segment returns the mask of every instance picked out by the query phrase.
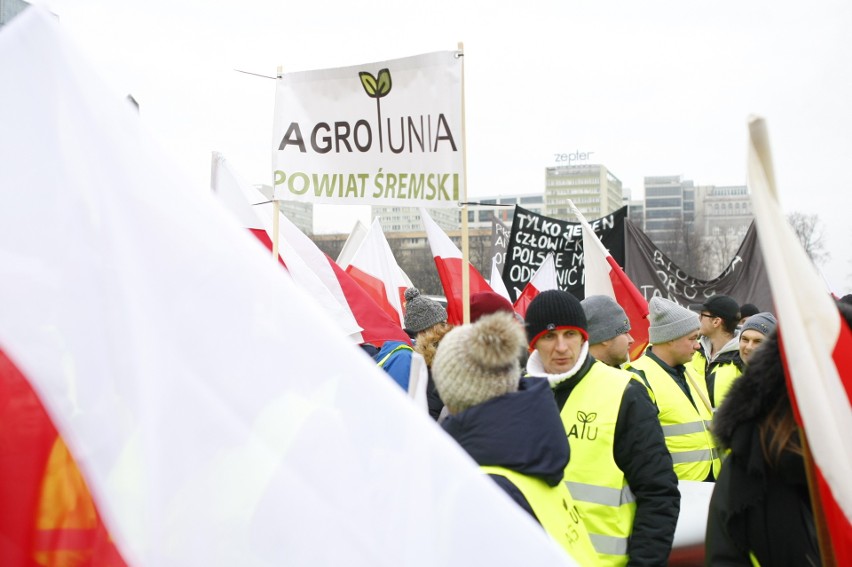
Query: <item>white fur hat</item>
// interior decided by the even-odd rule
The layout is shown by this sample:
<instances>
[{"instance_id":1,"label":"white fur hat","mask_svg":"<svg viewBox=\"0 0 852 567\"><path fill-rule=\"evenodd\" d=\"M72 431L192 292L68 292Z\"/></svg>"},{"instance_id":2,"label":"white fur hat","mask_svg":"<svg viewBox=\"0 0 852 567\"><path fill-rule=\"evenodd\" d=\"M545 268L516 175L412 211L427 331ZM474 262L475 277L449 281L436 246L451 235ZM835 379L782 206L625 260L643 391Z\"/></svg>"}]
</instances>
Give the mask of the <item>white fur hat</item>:
<instances>
[{"instance_id":1,"label":"white fur hat","mask_svg":"<svg viewBox=\"0 0 852 567\"><path fill-rule=\"evenodd\" d=\"M439 344L432 366L433 378L441 398L452 413L457 413L495 397L517 391L521 374L518 357L519 352L526 342L525 331L513 315L505 312L498 312L483 317L475 323L457 327L448 333Z\"/></svg>"}]
</instances>

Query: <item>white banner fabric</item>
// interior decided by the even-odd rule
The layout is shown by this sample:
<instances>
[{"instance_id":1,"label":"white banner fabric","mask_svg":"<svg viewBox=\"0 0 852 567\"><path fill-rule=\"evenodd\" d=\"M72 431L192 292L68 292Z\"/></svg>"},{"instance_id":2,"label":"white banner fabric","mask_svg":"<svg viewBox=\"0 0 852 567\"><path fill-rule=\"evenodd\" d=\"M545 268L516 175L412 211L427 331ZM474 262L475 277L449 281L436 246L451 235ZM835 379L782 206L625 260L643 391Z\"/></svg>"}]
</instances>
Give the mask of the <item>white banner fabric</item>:
<instances>
[{"instance_id":1,"label":"white banner fabric","mask_svg":"<svg viewBox=\"0 0 852 567\"><path fill-rule=\"evenodd\" d=\"M272 150L275 193L275 199L320 203L404 206L455 207L465 197L463 167L462 57L459 51L442 51L405 58L356 66L285 74L277 81Z\"/></svg>"}]
</instances>

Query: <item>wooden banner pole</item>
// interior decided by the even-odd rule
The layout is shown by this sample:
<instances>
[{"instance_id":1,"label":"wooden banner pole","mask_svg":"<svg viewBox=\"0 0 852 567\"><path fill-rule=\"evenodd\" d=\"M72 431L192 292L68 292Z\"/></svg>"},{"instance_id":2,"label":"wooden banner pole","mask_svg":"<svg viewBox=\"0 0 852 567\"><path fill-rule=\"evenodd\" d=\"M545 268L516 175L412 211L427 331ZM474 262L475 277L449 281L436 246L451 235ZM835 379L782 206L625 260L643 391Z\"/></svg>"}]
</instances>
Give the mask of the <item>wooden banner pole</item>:
<instances>
[{"instance_id":1,"label":"wooden banner pole","mask_svg":"<svg viewBox=\"0 0 852 567\"><path fill-rule=\"evenodd\" d=\"M467 194L467 176L465 106L464 55L464 42L458 42L459 55L462 59L461 88L461 99L462 144L463 158L462 186L461 227L462 253L462 292L463 314L463 324L470 323L470 281L469 260L469 238Z\"/></svg>"}]
</instances>

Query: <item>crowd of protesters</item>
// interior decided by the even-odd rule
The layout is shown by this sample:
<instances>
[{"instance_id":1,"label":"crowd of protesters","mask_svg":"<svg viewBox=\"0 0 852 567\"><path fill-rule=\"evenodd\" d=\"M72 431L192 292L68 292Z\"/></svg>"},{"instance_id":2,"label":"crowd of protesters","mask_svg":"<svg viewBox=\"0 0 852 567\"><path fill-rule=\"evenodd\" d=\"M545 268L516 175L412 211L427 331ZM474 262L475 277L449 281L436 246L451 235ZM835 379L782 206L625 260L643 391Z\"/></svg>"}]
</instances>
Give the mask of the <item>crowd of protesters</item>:
<instances>
[{"instance_id":1,"label":"crowd of protesters","mask_svg":"<svg viewBox=\"0 0 852 567\"><path fill-rule=\"evenodd\" d=\"M522 320L505 298L488 291L472 296L469 325L448 326L446 309L414 288L407 290L406 328L429 370L429 414L518 505L529 514L581 565L630 566L664 566L668 561L680 510L679 481L715 482L708 515L705 558L707 565L821 565L803 458L802 443L786 389L774 314L721 294L687 307L657 296L649 302L649 345L638 359L630 361L631 324L623 308L609 296L591 296L580 301L567 291L549 290L535 296ZM844 320L852 324L852 307L844 300L837 302Z\"/></svg>"}]
</instances>

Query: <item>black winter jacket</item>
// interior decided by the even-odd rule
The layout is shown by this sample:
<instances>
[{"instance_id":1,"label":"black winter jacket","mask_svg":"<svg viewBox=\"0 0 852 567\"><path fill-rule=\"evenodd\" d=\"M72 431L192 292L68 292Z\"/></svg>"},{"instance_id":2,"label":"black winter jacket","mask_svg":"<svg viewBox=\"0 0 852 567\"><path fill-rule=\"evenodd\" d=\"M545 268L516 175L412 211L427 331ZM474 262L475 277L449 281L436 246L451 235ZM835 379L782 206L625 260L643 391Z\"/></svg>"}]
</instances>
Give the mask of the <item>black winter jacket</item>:
<instances>
[{"instance_id":1,"label":"black winter jacket","mask_svg":"<svg viewBox=\"0 0 852 567\"><path fill-rule=\"evenodd\" d=\"M554 487L561 481L569 459L569 448L560 417L552 396L547 380L538 378L522 378L517 392L497 397L463 411L444 420L442 426L480 466L500 466L529 476L538 477ZM490 475L515 501L535 518L531 506L518 488L503 476Z\"/></svg>"},{"instance_id":2,"label":"black winter jacket","mask_svg":"<svg viewBox=\"0 0 852 567\"><path fill-rule=\"evenodd\" d=\"M788 401L786 410L790 411L783 369L776 336L774 332L755 354L743 376L736 381L714 417L714 432L721 446L732 450L724 462L711 499L706 536L706 564L716 566L752 566L748 553L753 553L762 567L821 565L802 456L787 451L775 466L770 466L764 458L759 435L759 424L765 419L779 399Z\"/></svg>"}]
</instances>

